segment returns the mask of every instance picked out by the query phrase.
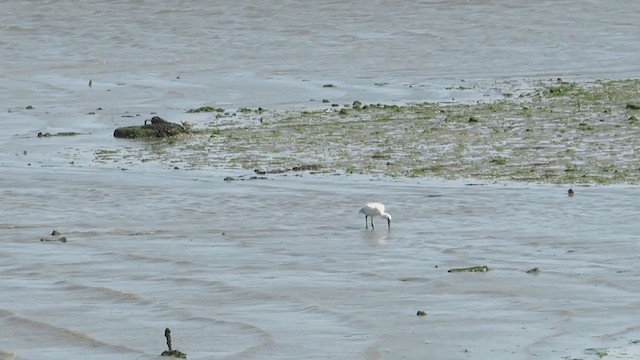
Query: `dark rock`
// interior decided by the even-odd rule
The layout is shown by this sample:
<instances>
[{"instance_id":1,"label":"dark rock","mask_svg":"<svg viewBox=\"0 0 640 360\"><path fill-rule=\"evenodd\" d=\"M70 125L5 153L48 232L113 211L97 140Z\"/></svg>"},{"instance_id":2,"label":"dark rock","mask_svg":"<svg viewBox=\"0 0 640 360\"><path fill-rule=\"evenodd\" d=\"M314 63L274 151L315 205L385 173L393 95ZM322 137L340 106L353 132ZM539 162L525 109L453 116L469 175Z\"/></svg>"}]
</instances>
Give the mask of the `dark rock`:
<instances>
[{"instance_id":1,"label":"dark rock","mask_svg":"<svg viewBox=\"0 0 640 360\"><path fill-rule=\"evenodd\" d=\"M46 133L38 132L37 137L43 137L62 136L73 136L78 135L81 133L73 132L61 132L52 134L47 132Z\"/></svg>"},{"instance_id":2,"label":"dark rock","mask_svg":"<svg viewBox=\"0 0 640 360\"><path fill-rule=\"evenodd\" d=\"M427 313L421 310L418 310L416 314L416 316L427 316Z\"/></svg>"},{"instance_id":3,"label":"dark rock","mask_svg":"<svg viewBox=\"0 0 640 360\"><path fill-rule=\"evenodd\" d=\"M317 171L321 169L322 168L320 165L314 164L302 164L304 165L295 166L290 169L293 171Z\"/></svg>"},{"instance_id":4,"label":"dark rock","mask_svg":"<svg viewBox=\"0 0 640 360\"><path fill-rule=\"evenodd\" d=\"M640 104L630 103L629 102L626 106L626 109L635 110L640 110Z\"/></svg>"},{"instance_id":5,"label":"dark rock","mask_svg":"<svg viewBox=\"0 0 640 360\"><path fill-rule=\"evenodd\" d=\"M168 351L166 350L161 353L161 356L165 356L177 358L185 359L187 358L186 354L181 352L178 350L172 350Z\"/></svg>"},{"instance_id":6,"label":"dark rock","mask_svg":"<svg viewBox=\"0 0 640 360\"><path fill-rule=\"evenodd\" d=\"M144 125L140 126L130 126L117 128L114 132L114 137L119 138L150 138L155 137L159 138L176 136L177 135L189 133L189 130L181 124L173 123L156 116L149 120L145 120Z\"/></svg>"},{"instance_id":7,"label":"dark rock","mask_svg":"<svg viewBox=\"0 0 640 360\"><path fill-rule=\"evenodd\" d=\"M223 181L236 181L255 180L268 180L269 178L263 176L259 176L241 177L236 178L228 176L224 178Z\"/></svg>"}]
</instances>

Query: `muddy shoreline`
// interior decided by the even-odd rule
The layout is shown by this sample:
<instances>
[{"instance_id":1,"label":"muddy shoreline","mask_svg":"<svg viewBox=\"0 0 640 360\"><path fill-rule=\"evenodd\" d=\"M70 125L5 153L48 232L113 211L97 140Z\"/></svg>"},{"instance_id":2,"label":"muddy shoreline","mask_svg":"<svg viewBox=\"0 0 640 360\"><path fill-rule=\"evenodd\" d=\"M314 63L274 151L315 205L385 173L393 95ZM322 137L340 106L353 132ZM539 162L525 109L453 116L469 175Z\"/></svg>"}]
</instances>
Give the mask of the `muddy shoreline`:
<instances>
[{"instance_id":1,"label":"muddy shoreline","mask_svg":"<svg viewBox=\"0 0 640 360\"><path fill-rule=\"evenodd\" d=\"M535 81L528 90L512 94L506 86L501 99L478 101L474 103L420 103L400 105L366 104L356 100L350 104L335 104L325 101L327 107L310 111L296 110L240 109L234 112L215 110L207 122L197 125L196 133L185 137L142 144L139 152L108 152L111 160L121 157L135 166L136 158L185 169L236 168L275 173L305 164L317 167L321 173L340 174L362 174L375 176L499 180L522 182L572 184L640 184L640 124L639 120L640 80L606 80L580 83L551 79L547 81ZM96 152L96 161L104 160Z\"/></svg>"}]
</instances>

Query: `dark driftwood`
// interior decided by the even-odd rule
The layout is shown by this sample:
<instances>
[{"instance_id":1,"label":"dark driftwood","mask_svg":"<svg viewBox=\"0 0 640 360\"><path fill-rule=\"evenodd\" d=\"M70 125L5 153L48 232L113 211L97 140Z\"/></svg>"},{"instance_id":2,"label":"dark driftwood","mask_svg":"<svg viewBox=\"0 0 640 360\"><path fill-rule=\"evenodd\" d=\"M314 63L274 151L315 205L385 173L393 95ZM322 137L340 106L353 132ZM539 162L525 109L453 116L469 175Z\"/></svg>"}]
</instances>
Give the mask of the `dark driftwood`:
<instances>
[{"instance_id":1,"label":"dark driftwood","mask_svg":"<svg viewBox=\"0 0 640 360\"><path fill-rule=\"evenodd\" d=\"M171 332L169 328L166 328L164 334L166 339L168 350L162 352L161 356L166 356L170 357L186 359L187 355L178 350L172 349Z\"/></svg>"}]
</instances>

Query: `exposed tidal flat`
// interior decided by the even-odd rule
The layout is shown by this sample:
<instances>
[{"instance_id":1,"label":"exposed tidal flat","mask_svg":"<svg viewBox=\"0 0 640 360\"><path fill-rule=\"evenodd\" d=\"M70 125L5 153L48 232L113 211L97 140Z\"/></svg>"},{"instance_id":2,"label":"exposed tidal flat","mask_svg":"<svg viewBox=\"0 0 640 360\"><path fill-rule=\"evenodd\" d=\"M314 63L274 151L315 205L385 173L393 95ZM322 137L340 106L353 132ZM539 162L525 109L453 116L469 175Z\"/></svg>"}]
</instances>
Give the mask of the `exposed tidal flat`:
<instances>
[{"instance_id":1,"label":"exposed tidal flat","mask_svg":"<svg viewBox=\"0 0 640 360\"><path fill-rule=\"evenodd\" d=\"M477 92L492 91L502 95L470 102L430 102L399 104L365 104L356 99L350 104L336 104L324 99L325 106L307 110L240 109L232 111L213 106L191 109L186 113L209 113L190 136L147 142L140 149L140 153L119 153L118 149L100 150L95 154L98 161L125 160L133 164L139 159L188 168L233 167L268 172L284 171L306 164L323 173L377 175L395 177L430 177L450 179L475 179L567 184L640 184L640 80L603 80L584 82L566 82L559 78L545 81L497 82L489 89L472 89ZM458 90L467 90L462 82Z\"/></svg>"}]
</instances>

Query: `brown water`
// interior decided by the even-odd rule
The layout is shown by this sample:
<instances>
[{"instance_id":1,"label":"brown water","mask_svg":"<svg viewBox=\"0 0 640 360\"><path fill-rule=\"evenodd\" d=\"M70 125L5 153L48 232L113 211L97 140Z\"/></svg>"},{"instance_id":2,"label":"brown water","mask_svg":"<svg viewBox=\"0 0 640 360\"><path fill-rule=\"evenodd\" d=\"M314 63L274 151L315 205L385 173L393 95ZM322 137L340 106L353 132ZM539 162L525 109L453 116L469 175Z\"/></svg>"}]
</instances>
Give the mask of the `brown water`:
<instances>
[{"instance_id":1,"label":"brown water","mask_svg":"<svg viewBox=\"0 0 640 360\"><path fill-rule=\"evenodd\" d=\"M250 1L217 2L51 1L0 1L0 97L7 110L0 120L0 359L154 359L165 347L163 329L171 327L174 346L194 359L424 359L547 359L598 358L593 349L607 349L607 358L623 359L636 357L640 329L635 315L639 302L638 196L636 187L578 187L570 199L564 187L509 184L465 185L476 181L455 182L327 176L276 176L272 180L223 182L224 176L242 174L242 170L168 171L146 163L121 171L117 165L95 162L95 150L111 147L136 149L138 144L111 138L114 127L140 123L154 112L171 120L211 121L211 114L184 115L186 109L197 106L319 107L322 97L335 102L395 102L483 98L499 92L492 82L537 77L637 77L640 27L636 24L640 3L633 1L525 1L301 2L281 0L258 5ZM395 219L390 233L379 219L375 231L366 231L358 210L362 203L373 200L385 203ZM446 273L452 267L489 265L489 273ZM77 131L85 134L73 137L35 138L37 132ZM39 241L55 229L69 238L67 243ZM417 310L427 311L427 318L415 316ZM462 92L455 89L462 84L473 89ZM525 273L536 266L538 275Z\"/></svg>"}]
</instances>

